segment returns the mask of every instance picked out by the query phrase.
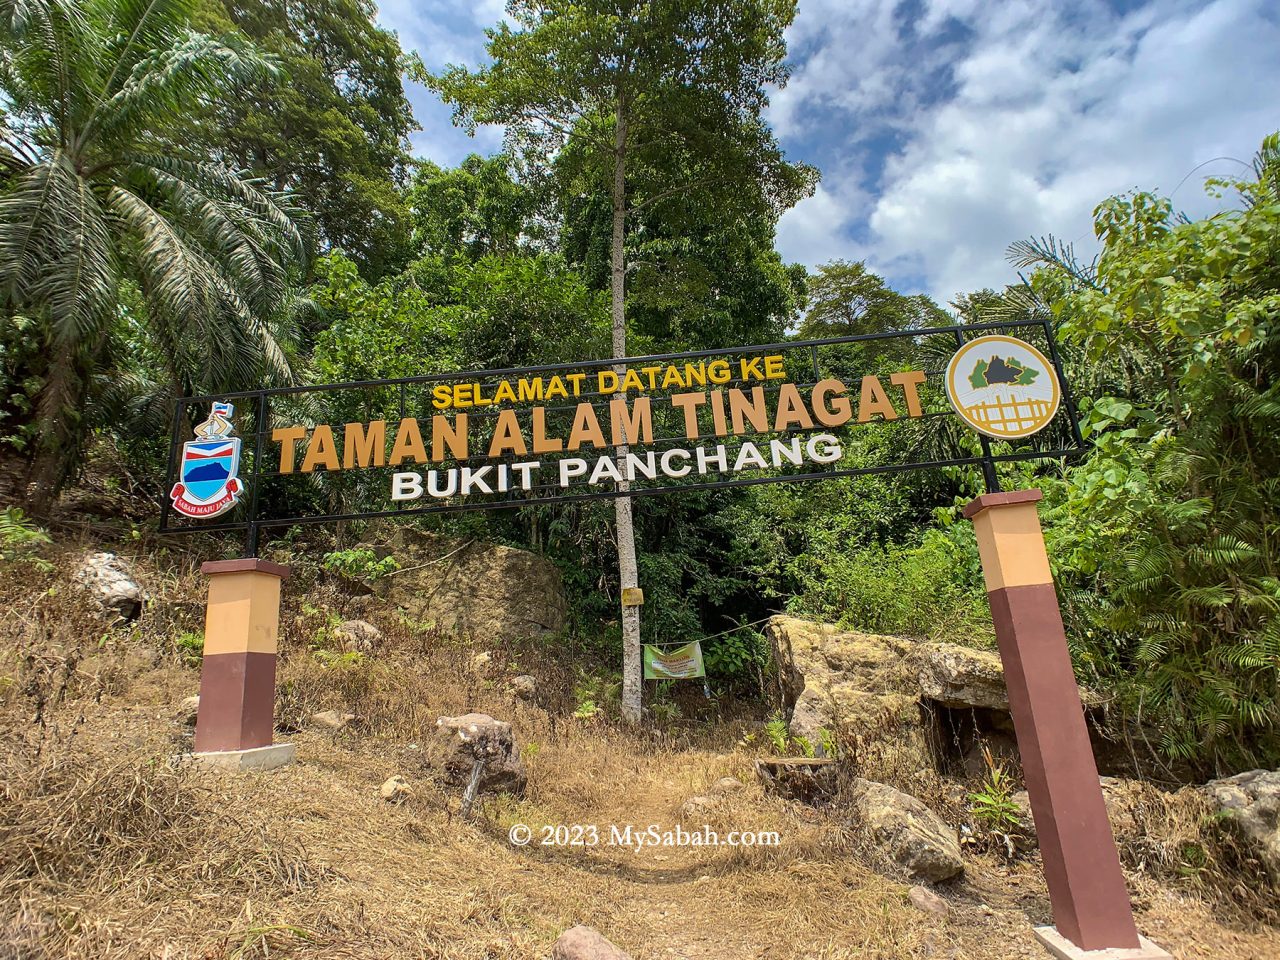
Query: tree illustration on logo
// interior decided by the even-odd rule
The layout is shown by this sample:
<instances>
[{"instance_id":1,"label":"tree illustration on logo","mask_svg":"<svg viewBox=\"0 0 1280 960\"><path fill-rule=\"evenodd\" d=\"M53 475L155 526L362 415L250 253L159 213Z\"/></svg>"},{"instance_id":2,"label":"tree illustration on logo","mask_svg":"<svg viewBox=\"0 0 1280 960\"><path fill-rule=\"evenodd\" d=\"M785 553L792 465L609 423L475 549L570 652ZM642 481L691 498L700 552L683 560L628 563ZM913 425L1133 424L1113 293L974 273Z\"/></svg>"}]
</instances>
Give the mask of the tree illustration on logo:
<instances>
[{"instance_id":1,"label":"tree illustration on logo","mask_svg":"<svg viewBox=\"0 0 1280 960\"><path fill-rule=\"evenodd\" d=\"M1023 386L1031 385L1039 375L1039 371L1020 364L1015 360L996 356L991 359L990 363L984 359L978 360L969 379L970 384L975 388L989 387L1001 384Z\"/></svg>"}]
</instances>

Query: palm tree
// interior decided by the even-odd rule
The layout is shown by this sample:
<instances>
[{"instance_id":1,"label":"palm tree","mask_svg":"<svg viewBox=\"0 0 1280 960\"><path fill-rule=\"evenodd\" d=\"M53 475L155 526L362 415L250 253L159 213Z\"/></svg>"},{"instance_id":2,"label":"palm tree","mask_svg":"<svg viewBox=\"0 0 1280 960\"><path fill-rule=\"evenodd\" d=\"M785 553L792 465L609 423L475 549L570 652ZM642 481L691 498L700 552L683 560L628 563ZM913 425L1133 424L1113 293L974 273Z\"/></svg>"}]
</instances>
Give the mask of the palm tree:
<instances>
[{"instance_id":1,"label":"palm tree","mask_svg":"<svg viewBox=\"0 0 1280 960\"><path fill-rule=\"evenodd\" d=\"M88 431L86 408L96 380L108 373L116 332L125 325L139 328L169 395L247 386L289 376L289 363L271 321L288 290L290 277L306 255L306 246L285 198L188 146L196 119L212 105L275 70L244 41L201 34L188 26L199 0L0 0L0 341L12 347L6 361L9 383L29 383L30 409L6 409L9 419L0 429L10 450L22 450L22 496L38 508L49 504L67 477Z\"/></svg>"}]
</instances>

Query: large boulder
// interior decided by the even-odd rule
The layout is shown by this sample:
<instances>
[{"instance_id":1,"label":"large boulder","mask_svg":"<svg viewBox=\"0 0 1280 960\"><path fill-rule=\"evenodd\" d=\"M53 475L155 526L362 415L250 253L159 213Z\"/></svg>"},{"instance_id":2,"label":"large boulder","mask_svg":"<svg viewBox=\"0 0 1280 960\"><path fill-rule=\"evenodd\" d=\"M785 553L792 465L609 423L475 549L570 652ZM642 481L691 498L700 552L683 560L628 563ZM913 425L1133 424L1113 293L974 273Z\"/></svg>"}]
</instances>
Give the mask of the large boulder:
<instances>
[{"instance_id":1,"label":"large boulder","mask_svg":"<svg viewBox=\"0 0 1280 960\"><path fill-rule=\"evenodd\" d=\"M440 717L437 722L437 744L445 779L453 785L467 785L477 760L484 760L484 765L479 783L479 792L502 793L521 793L525 787L527 779L523 763L515 745L510 724L480 712L453 717Z\"/></svg>"},{"instance_id":2,"label":"large boulder","mask_svg":"<svg viewBox=\"0 0 1280 960\"><path fill-rule=\"evenodd\" d=\"M118 622L131 622L140 616L149 597L145 590L137 583L131 564L126 560L108 552L101 552L88 555L74 572L74 580L93 597L101 609Z\"/></svg>"},{"instance_id":3,"label":"large boulder","mask_svg":"<svg viewBox=\"0 0 1280 960\"><path fill-rule=\"evenodd\" d=\"M473 540L461 540L411 528L400 528L393 539L392 550L401 567L394 575L378 578L372 585L380 597L419 621L432 623L441 629L483 639L517 639L562 631L567 621L567 605L559 569L550 561L527 551Z\"/></svg>"},{"instance_id":4,"label":"large boulder","mask_svg":"<svg viewBox=\"0 0 1280 960\"><path fill-rule=\"evenodd\" d=\"M1236 834L1246 847L1247 852L1259 861L1274 886L1280 887L1280 771L1267 771L1259 769L1222 779L1211 781L1202 788L1216 808L1224 824Z\"/></svg>"},{"instance_id":5,"label":"large boulder","mask_svg":"<svg viewBox=\"0 0 1280 960\"><path fill-rule=\"evenodd\" d=\"M997 653L944 643L927 643L919 646L915 652L919 688L921 696L947 707L964 709L974 707L1007 711L1009 706L1001 659Z\"/></svg>"},{"instance_id":6,"label":"large boulder","mask_svg":"<svg viewBox=\"0 0 1280 960\"><path fill-rule=\"evenodd\" d=\"M804 736L813 744L821 743L821 729L840 729L854 733L920 726L920 716L912 680L902 663L915 644L910 640L841 630L831 625L785 616L774 616L764 628L778 665L778 704L790 714L790 728L793 735Z\"/></svg>"},{"instance_id":7,"label":"large boulder","mask_svg":"<svg viewBox=\"0 0 1280 960\"><path fill-rule=\"evenodd\" d=\"M597 931L589 926L578 925L565 931L556 941L552 949L551 960L632 960L631 955L617 947Z\"/></svg>"},{"instance_id":8,"label":"large boulder","mask_svg":"<svg viewBox=\"0 0 1280 960\"><path fill-rule=\"evenodd\" d=\"M957 833L919 800L887 785L859 778L854 780L851 793L856 820L855 827L862 829L883 855L915 879L931 882L939 882L959 876L964 870Z\"/></svg>"}]
</instances>

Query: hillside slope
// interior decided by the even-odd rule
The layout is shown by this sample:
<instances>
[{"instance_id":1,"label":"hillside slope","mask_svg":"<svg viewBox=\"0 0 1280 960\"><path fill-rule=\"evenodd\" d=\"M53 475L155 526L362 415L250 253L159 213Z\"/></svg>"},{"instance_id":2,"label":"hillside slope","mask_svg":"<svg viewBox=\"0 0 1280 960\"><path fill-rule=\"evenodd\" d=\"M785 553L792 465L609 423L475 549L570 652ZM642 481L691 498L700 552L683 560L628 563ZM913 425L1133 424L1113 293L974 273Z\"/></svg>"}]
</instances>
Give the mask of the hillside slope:
<instances>
[{"instance_id":1,"label":"hillside slope","mask_svg":"<svg viewBox=\"0 0 1280 960\"><path fill-rule=\"evenodd\" d=\"M970 855L965 880L938 889L951 906L945 920L919 911L907 901L907 883L880 872L838 804L823 811L768 796L752 778L755 743L743 743L744 722L675 723L659 731L625 732L598 718L574 719L565 699L579 667L552 642L476 646L388 616L385 646L365 657L342 656L325 647L346 601L334 588L299 577L290 587L283 622L278 737L298 744L298 763L269 774L229 776L167 764L191 739L177 706L198 687L198 672L177 638L200 628L202 584L189 557L139 555L135 563L153 600L137 625L113 627L68 580L67 572L94 544L53 549L45 563L11 560L0 570L0 710L3 795L0 802L0 958L432 958L436 960L541 960L566 926L589 923L640 960L805 960L1041 957L1030 928L1049 919L1047 898L1035 858L1006 863L996 852ZM459 790L436 779L431 747L436 718L475 710L511 720L529 770L525 798L485 798L469 821L458 819ZM1136 871L1130 877L1142 931L1184 958L1259 958L1280 955L1280 938L1272 928L1233 926L1223 908ZM514 846L507 838L511 825L593 825L605 838L611 825L695 829L704 821L717 831L778 831L777 848ZM725 776L744 783L703 814L681 819L681 806ZM536 673L544 692L536 705L512 696L505 682L515 672ZM336 708L356 713L357 720L335 734L305 722L314 711ZM413 791L401 805L383 801L378 786L393 773L403 775Z\"/></svg>"}]
</instances>

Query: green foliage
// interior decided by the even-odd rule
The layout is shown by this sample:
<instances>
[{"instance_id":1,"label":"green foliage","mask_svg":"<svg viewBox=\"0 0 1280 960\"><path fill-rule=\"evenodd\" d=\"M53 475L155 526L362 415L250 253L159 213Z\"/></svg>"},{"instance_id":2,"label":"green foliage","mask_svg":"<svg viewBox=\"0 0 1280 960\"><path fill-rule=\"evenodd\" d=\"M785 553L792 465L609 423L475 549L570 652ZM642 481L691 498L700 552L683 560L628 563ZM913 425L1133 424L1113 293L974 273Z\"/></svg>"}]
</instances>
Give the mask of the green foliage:
<instances>
[{"instance_id":1,"label":"green foliage","mask_svg":"<svg viewBox=\"0 0 1280 960\"><path fill-rule=\"evenodd\" d=\"M906 296L890 289L881 277L867 270L864 263L836 260L820 266L816 274L807 279L804 315L798 333L799 339L817 339L950 325L953 319L941 308L925 295Z\"/></svg>"},{"instance_id":2,"label":"green foliage","mask_svg":"<svg viewBox=\"0 0 1280 960\"><path fill-rule=\"evenodd\" d=\"M1008 835L1020 832L1022 828L1021 813L1013 798L1013 785L1003 764L994 759L988 747L984 744L981 749L986 772L978 789L968 795L970 812L977 824L990 832Z\"/></svg>"},{"instance_id":3,"label":"green foliage","mask_svg":"<svg viewBox=\"0 0 1280 960\"><path fill-rule=\"evenodd\" d=\"M29 519L19 507L9 507L0 512L0 559L8 561L27 556L52 541L48 534Z\"/></svg>"},{"instance_id":4,"label":"green foliage","mask_svg":"<svg viewBox=\"0 0 1280 960\"><path fill-rule=\"evenodd\" d=\"M179 658L186 667L199 667L203 659L204 641L203 633L184 631L177 636L174 641L175 648Z\"/></svg>"},{"instance_id":5,"label":"green foliage","mask_svg":"<svg viewBox=\"0 0 1280 960\"><path fill-rule=\"evenodd\" d=\"M239 34L272 57L280 70L257 83L245 98L222 105L208 116L202 138L239 167L277 186L291 189L311 215L319 249L340 249L372 280L402 266L407 254L408 217L402 192L409 171L408 135L418 128L404 92L402 76L419 77L422 68L416 54L404 55L394 33L378 26L372 0L300 0L288 3L265 0L209 0L204 12L213 32Z\"/></svg>"},{"instance_id":6,"label":"green foliage","mask_svg":"<svg viewBox=\"0 0 1280 960\"><path fill-rule=\"evenodd\" d=\"M506 255L520 252L528 243L521 238L537 231L533 218L537 200L529 187L516 181L512 175L510 158L502 154L485 159L473 153L456 168L446 169L428 161L417 166L407 198L411 214L412 230L411 242L417 256L433 256L447 259L462 258L474 262L488 255Z\"/></svg>"},{"instance_id":7,"label":"green foliage","mask_svg":"<svg viewBox=\"0 0 1280 960\"><path fill-rule=\"evenodd\" d=\"M791 741L787 720L782 715L775 713L764 724L764 735L775 753L781 756L786 754Z\"/></svg>"},{"instance_id":8,"label":"green foliage","mask_svg":"<svg viewBox=\"0 0 1280 960\"><path fill-rule=\"evenodd\" d=\"M392 556L379 557L371 548L351 548L326 553L321 563L325 569L354 580L375 580L400 569L400 563Z\"/></svg>"},{"instance_id":9,"label":"green foliage","mask_svg":"<svg viewBox=\"0 0 1280 960\"><path fill-rule=\"evenodd\" d=\"M372 284L361 278L354 262L336 253L320 259L316 266L319 281L312 295L329 324L317 339L313 363L320 383L407 377L458 369L459 360L456 343L461 317L459 310L438 307L439 300L408 276L392 277Z\"/></svg>"},{"instance_id":10,"label":"green foliage","mask_svg":"<svg viewBox=\"0 0 1280 960\"><path fill-rule=\"evenodd\" d=\"M992 642L992 629L974 538L968 526L958 523L926 530L911 543L844 548L838 538L824 531L790 565L800 589L790 605L793 612L868 632L929 637L933 639L979 645Z\"/></svg>"},{"instance_id":11,"label":"green foliage","mask_svg":"<svg viewBox=\"0 0 1280 960\"><path fill-rule=\"evenodd\" d=\"M770 659L769 644L762 633L747 626L716 637L703 642L704 661L709 677L716 680L739 681L756 679L759 672L764 670Z\"/></svg>"},{"instance_id":12,"label":"green foliage","mask_svg":"<svg viewBox=\"0 0 1280 960\"><path fill-rule=\"evenodd\" d=\"M1236 192L1238 207L1195 222L1175 218L1167 201L1145 193L1111 199L1097 208L1095 228L1104 248L1095 269L1086 269L1049 241L1019 247L1020 262L1040 262L1030 284L1077 352L1089 394L1082 406L1093 453L1056 492L1050 538L1068 582L1068 611L1077 658L1099 684L1119 690L1129 714L1154 727L1167 756L1208 767L1275 762L1280 755L1275 729L1280 718L1280 570L1280 330L1280 195L1275 192L1280 153L1272 136L1259 156L1257 180L1214 184L1212 190Z\"/></svg>"},{"instance_id":13,"label":"green foliage","mask_svg":"<svg viewBox=\"0 0 1280 960\"><path fill-rule=\"evenodd\" d=\"M6 404L4 435L18 440L23 458L32 458L37 507L58 493L88 433L90 396L105 384L136 399L242 388L291 376L282 331L273 324L285 295L291 270L305 259L304 244L283 196L186 148L195 121L211 103L224 103L247 84L272 74L275 68L243 40L192 31L196 0L141 5L118 0L9 3L0 11L5 135L0 146L0 344L12 344L21 328L30 348L6 351L0 403ZM141 382L112 363L124 351L117 335L126 313L157 359L153 382Z\"/></svg>"}]
</instances>

